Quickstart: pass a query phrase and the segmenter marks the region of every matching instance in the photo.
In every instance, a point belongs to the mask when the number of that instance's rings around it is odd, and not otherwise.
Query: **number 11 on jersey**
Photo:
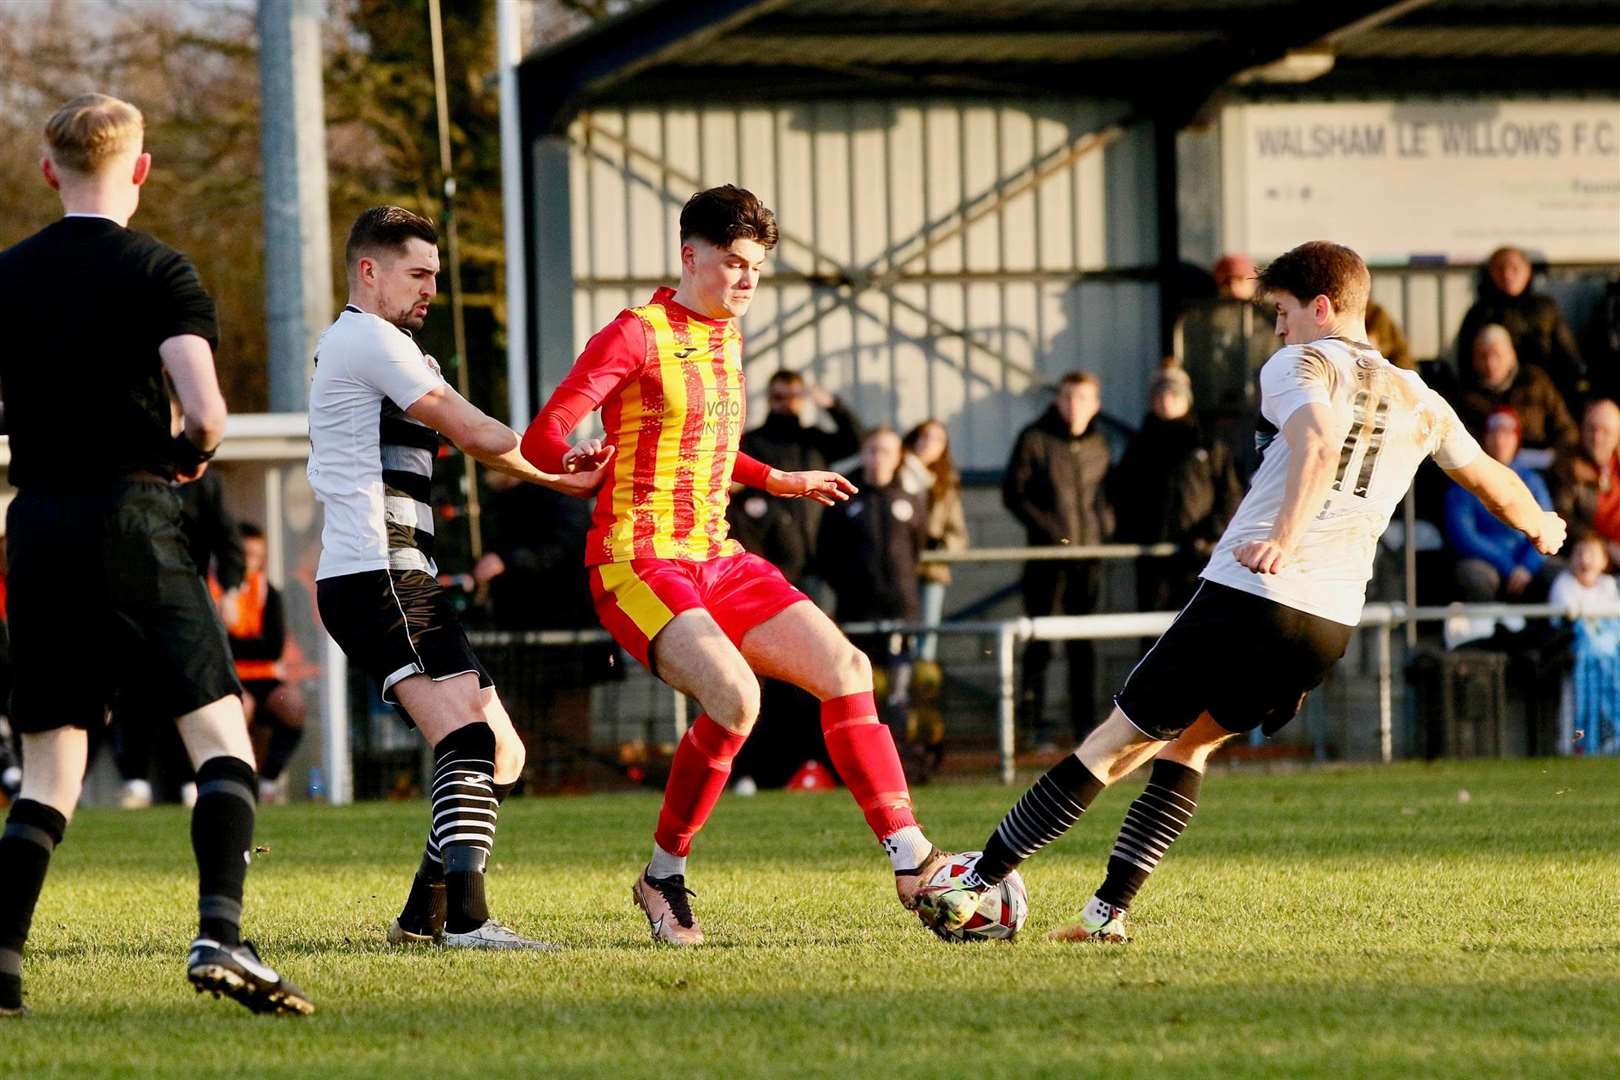
[[[1332,490],[1342,492],[1350,468],[1359,451],[1361,455],[1361,464],[1352,493],[1356,497],[1366,498],[1378,455],[1383,445],[1389,413],[1389,400],[1381,396],[1372,410],[1372,423],[1368,425],[1368,409],[1373,397],[1368,389],[1357,390],[1352,402],[1353,422],[1341,448],[1339,463]]]

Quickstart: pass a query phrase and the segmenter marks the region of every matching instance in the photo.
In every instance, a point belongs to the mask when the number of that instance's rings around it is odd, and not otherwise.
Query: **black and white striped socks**
[[[983,854],[975,868],[964,877],[964,883],[971,887],[995,886],[1021,863],[1071,828],[1094,799],[1105,787],[1074,754],[1070,754],[1038,779],[1009,811],[985,845]]]
[[[1134,897],[1174,841],[1185,829],[1196,809],[1202,774],[1186,765],[1162,759],[1155,761],[1147,787],[1129,807],[1110,858],[1105,882],[1097,891],[1096,898],[1119,909],[1128,909]]]
[[[493,783],[495,736],[488,724],[480,722],[458,728],[436,745],[436,769],[432,786],[432,821],[429,844],[424,856],[424,868],[430,862],[434,847],[442,860],[446,892],[446,932],[463,934],[479,927],[489,918],[484,892],[484,871],[494,840],[498,802]]]

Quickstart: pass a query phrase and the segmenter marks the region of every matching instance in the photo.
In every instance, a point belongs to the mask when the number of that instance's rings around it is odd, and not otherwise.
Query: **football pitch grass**
[[[725,1076],[1600,1076],[1620,1065],[1620,761],[1563,760],[1211,774],[1196,819],[1134,905],[1129,946],[1049,944],[1043,932],[1076,914],[1095,886],[1137,779],[1105,794],[1070,835],[1025,867],[1032,917],[1017,943],[950,946],[936,940],[896,904],[887,867],[846,793],[727,796],[698,844],[691,880],[710,943],[690,952],[654,946],[628,892],[658,806],[652,793],[511,801],[503,815],[489,885],[494,911],[520,930],[566,946],[559,954],[483,955],[388,947],[383,936],[414,866],[425,804],[267,808],[248,890],[248,934],[319,1006],[308,1020],[257,1018],[232,1003],[195,995],[182,976],[195,886],[183,811],[82,811],[55,859],[24,970],[32,1017],[0,1024],[0,1074],[17,1077],[170,1076],[290,1077]],[[1021,788],[937,783],[916,791],[922,820],[940,844],[976,848]]]

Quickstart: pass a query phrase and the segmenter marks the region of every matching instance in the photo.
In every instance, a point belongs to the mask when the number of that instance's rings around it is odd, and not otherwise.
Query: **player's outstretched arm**
[[[1554,555],[1563,545],[1566,534],[1566,523],[1557,513],[1543,508],[1520,477],[1510,468],[1484,453],[1480,453],[1466,466],[1445,471],[1453,480],[1480,499],[1487,509],[1502,522],[1518,530],[1531,540],[1543,555]]]
[[[852,482],[838,473],[819,470],[796,472],[786,472],[772,468],[744,453],[739,452],[734,466],[733,480],[783,498],[809,498],[828,506],[845,500],[859,491]]]
[[[422,396],[405,411],[409,416],[431,427],[447,438],[459,449],[487,467],[528,482],[580,497],[589,497],[601,483],[602,475],[598,470],[565,475],[539,470],[521,455],[519,435],[508,426],[482,412],[447,385],[440,385]]]
[[[1328,406],[1314,403],[1298,407],[1284,423],[1282,433],[1290,452],[1284,499],[1270,537],[1241,544],[1233,551],[1237,560],[1254,573],[1277,574],[1291,555],[1310,523],[1321,511],[1329,496],[1345,431]]]

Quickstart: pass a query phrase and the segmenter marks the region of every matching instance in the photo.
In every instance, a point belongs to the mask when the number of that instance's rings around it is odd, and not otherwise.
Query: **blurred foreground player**
[[[435,753],[430,830],[408,901],[388,932],[393,943],[438,941],[447,946],[489,949],[537,949],[550,947],[522,937],[489,916],[484,890],[485,866],[493,844],[498,806],[521,776],[524,747],[436,577],[431,481],[440,434],[486,467],[569,492],[587,494],[598,480],[590,476],[558,477],[539,472],[521,457],[517,433],[470,404],[446,383],[435,360],[423,353],[411,335],[425,322],[439,270],[436,229],[425,219],[398,206],[364,210],[351,228],[346,247],[349,302],[317,343],[310,407],[309,480],[325,511],[316,589],[321,621],[345,654],[372,678],[384,699],[426,738]]]
[[[1024,795],[989,838],[977,867],[918,896],[922,917],[944,930],[962,926],[982,893],[1074,824],[1100,791],[1151,759],[1154,763],[1146,791],[1130,806],[1108,865],[1106,879],[1075,924],[1052,933],[1061,940],[1126,940],[1124,917],[1134,895],[1191,818],[1208,757],[1225,741],[1257,726],[1270,736],[1283,727],[1344,652],[1360,618],[1377,542],[1426,456],[1549,556],[1564,543],[1565,522],[1541,506],[1514,471],[1483,452],[1447,403],[1411,372],[1398,369],[1366,343],[1364,316],[1371,285],[1367,267],[1354,251],[1328,242],[1310,242],[1279,256],[1260,277],[1276,312],[1276,334],[1284,343],[1261,370],[1260,469],[1205,569],[1197,593],[1127,678],[1110,717]]]
[[[812,498],[830,506],[856,492],[849,480],[828,471],[781,472],[738,452],[746,401],[738,320],[748,309],[765,259],[779,238],[774,214],[747,191],[728,185],[696,193],[680,216],[681,277],[678,289],[659,288],[646,305],[624,311],[596,335],[523,437],[524,454],[543,469],[606,469],[585,556],[598,615],[615,640],[663,680],[704,707],[677,747],[654,837],[652,859],[633,884],[633,898],[647,916],[655,941],[694,946],[704,940],[684,883],[689,846],[725,788],[732,761],[759,715],[759,674],[798,685],[818,698],[829,755],[891,860],[901,900],[909,908],[919,879],[943,860],[917,826],[896,746],[875,705],[871,663],[778,569],[729,539],[726,512],[732,480],[784,498]],[[586,415],[600,407],[606,436],[569,447],[566,438]]]
[[[197,989],[230,996],[256,1012],[312,1013],[308,998],[269,968],[240,936],[244,882],[255,821],[255,772],[237,681],[218,615],[186,546],[174,484],[200,477],[222,437],[227,413],[214,370],[215,309],[187,258],[127,226],[150,168],[140,113],[122,100],[87,94],[66,104],[46,125],[45,179],[60,194],[67,216],[0,255],[0,317],[14,337],[0,358],[0,379],[11,440],[10,480],[20,491],[8,514],[10,644],[16,668],[12,719],[25,747],[22,786],[0,842],[0,1015],[21,1014],[21,954],[53,849],[61,841],[82,789],[89,731],[105,723],[113,692],[139,684],[155,715],[175,716],[199,785],[190,831],[199,873],[199,932],[188,957],[188,977]],[[172,382],[185,418],[182,432],[173,434],[165,375]]]

